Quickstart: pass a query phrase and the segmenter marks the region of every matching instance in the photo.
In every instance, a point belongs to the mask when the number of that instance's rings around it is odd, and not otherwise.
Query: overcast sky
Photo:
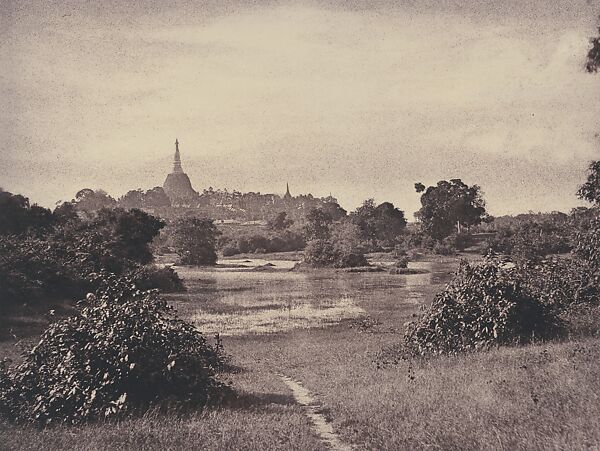
[[[310,192],[320,197],[332,193],[346,209],[353,209],[366,197],[392,202],[411,215],[420,205],[413,186],[417,180],[430,185],[441,179],[459,178],[482,187],[490,212],[495,215],[528,211],[568,210],[579,204],[574,194],[590,160],[600,158],[600,77],[582,71],[589,37],[595,34],[600,0],[549,1],[544,0],[360,2],[307,1],[295,2],[197,2],[157,0],[152,2],[32,2],[0,0],[2,19],[0,26],[0,186],[46,206],[72,198],[79,188],[102,188],[116,197],[131,189],[161,185],[171,166],[175,138],[179,138],[183,165],[197,191],[210,187],[284,194],[286,181],[294,194]]]

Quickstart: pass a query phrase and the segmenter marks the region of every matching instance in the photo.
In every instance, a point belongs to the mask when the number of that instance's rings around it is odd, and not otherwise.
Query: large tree
[[[193,217],[187,217],[175,221],[172,225],[172,234],[173,246],[180,258],[181,263],[187,265],[215,265],[217,260],[216,248],[218,235],[220,234],[212,219],[199,218]]]
[[[586,69],[589,72],[597,72],[600,67],[600,28],[599,26],[598,31],[599,36],[590,39],[591,47],[588,52],[587,56]]]
[[[125,209],[137,208],[138,209],[143,207],[144,203],[144,193],[140,188],[135,190],[131,190],[129,191],[118,199],[118,206]]]
[[[162,220],[137,209],[125,210],[118,208],[111,209],[104,208],[95,213],[95,218],[77,227],[91,231],[95,237],[101,237],[103,247],[115,258],[119,260],[129,260],[133,262],[144,264],[151,262],[153,257],[149,245],[165,225]]]
[[[118,202],[103,190],[93,190],[88,188],[84,188],[76,193],[75,199],[72,201],[75,205],[77,210],[91,212],[105,208],[115,207]]]
[[[596,205],[596,206],[600,206],[600,160],[590,162],[587,181],[580,187],[577,194],[580,198]],[[588,72],[597,72],[600,67],[600,28],[599,26],[598,31],[599,36],[589,39],[592,45],[587,55],[587,59],[586,68]]]
[[[460,234],[462,227],[470,227],[481,223],[487,215],[480,187],[476,185],[468,186],[459,179],[453,179],[449,181],[443,180],[438,182],[436,186],[431,186],[427,188],[421,183],[414,184],[417,192],[423,192],[421,199],[422,208],[415,215],[421,222],[424,231],[434,239],[442,239],[452,234],[454,226]]]
[[[55,219],[52,214],[48,209],[35,205],[30,205],[29,199],[21,195],[16,195],[0,189],[0,235],[11,234],[21,234],[30,232],[35,233],[41,233],[47,231],[54,225]]]
[[[397,208],[390,202],[386,202],[376,205],[373,199],[368,199],[354,212],[350,216],[352,222],[359,227],[361,239],[373,249],[393,246],[397,237],[401,235],[405,228],[407,223],[403,212]]]
[[[267,225],[269,229],[275,231],[279,231],[287,229],[295,222],[287,218],[287,212],[283,211],[278,214],[270,220],[269,220]]]
[[[330,227],[333,222],[333,220],[330,214],[320,209],[312,209],[306,216],[306,223],[303,229],[304,235],[307,242],[312,240],[329,239],[331,234]]]
[[[592,161],[589,166],[588,175],[587,181],[580,187],[577,194],[580,198],[598,206],[600,206],[600,160]]]

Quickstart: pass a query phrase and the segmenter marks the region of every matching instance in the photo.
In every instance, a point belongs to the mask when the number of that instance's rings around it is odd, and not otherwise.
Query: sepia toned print
[[[595,0],[419,1],[143,1],[137,2],[52,0],[45,2],[0,1],[0,104],[0,450],[348,450],[479,449],[519,450],[600,448],[600,147],[599,132],[600,2]]]

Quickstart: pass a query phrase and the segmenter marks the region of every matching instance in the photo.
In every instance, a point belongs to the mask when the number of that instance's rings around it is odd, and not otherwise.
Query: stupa
[[[163,185],[163,189],[173,204],[181,203],[185,203],[197,197],[198,193],[193,188],[190,180],[188,176],[182,169],[178,140],[176,138],[175,145],[175,152],[173,170],[167,177]]]

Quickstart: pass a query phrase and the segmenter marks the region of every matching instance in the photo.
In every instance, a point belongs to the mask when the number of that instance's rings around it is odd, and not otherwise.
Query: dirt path
[[[316,400],[312,397],[310,393],[300,382],[296,381],[285,375],[278,375],[289,388],[290,388],[297,403],[303,407],[306,414],[313,424],[314,430],[324,443],[326,443],[333,451],[349,451],[353,449],[350,445],[342,443],[330,424],[325,417],[320,411],[321,407]]]

